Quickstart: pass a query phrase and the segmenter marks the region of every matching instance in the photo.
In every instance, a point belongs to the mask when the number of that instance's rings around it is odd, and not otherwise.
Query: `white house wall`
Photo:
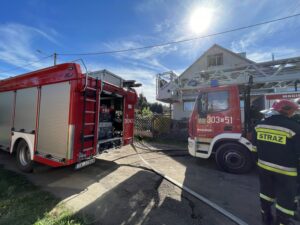
[[[187,119],[189,118],[191,113],[193,112],[191,111],[184,111],[184,107],[183,104],[185,103],[181,102],[177,102],[179,103],[174,103],[173,106],[172,119],[176,120],[180,120]]]
[[[199,76],[199,72],[201,71],[212,70],[219,70],[227,68],[241,67],[240,66],[249,64],[248,60],[222,48],[216,45],[215,45],[211,48],[203,55],[193,64],[185,71],[183,73],[180,77],[180,79],[190,79]],[[212,55],[219,54],[223,52],[223,65],[219,66],[214,66],[208,67],[207,58],[208,55]]]

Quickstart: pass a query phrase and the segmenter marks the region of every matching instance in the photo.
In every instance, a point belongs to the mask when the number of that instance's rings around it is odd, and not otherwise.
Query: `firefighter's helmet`
[[[274,110],[280,113],[280,114],[289,115],[293,114],[294,113],[299,109],[299,105],[295,103],[292,101],[286,99],[282,99],[274,102],[272,106],[273,110]]]
[[[296,98],[295,100],[294,98],[294,102],[300,106],[300,98]]]

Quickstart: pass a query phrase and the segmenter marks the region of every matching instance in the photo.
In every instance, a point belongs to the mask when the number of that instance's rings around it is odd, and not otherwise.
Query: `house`
[[[176,120],[180,120],[189,118],[191,112],[192,112],[195,100],[198,95],[199,88],[204,86],[236,84],[244,84],[248,82],[250,76],[255,77],[255,81],[262,83],[259,88],[264,88],[271,92],[275,92],[275,89],[285,85],[281,82],[277,82],[279,75],[283,77],[289,82],[296,77],[293,72],[295,68],[299,73],[299,64],[300,58],[291,58],[257,63],[251,60],[246,58],[246,53],[235,53],[219,45],[215,44],[205,52],[190,66],[179,76],[172,71],[159,74],[156,77],[156,100],[171,104],[172,112],[172,119]],[[276,82],[272,82],[272,78],[276,78]],[[265,82],[267,78],[271,82]]]
[[[190,66],[179,76],[177,78],[177,83],[180,83],[182,88],[190,88],[197,87],[200,80],[201,73],[203,74],[204,71],[216,70],[216,69],[220,70],[226,68],[230,68],[239,67],[251,64],[254,62],[248,59],[247,59],[245,53],[235,53],[227,49],[220,46],[220,45],[215,44],[211,47]],[[157,100],[170,103],[172,104],[172,119],[178,120],[188,118],[193,108],[193,107],[197,93],[189,92],[186,90],[182,97],[181,102],[178,98],[173,100],[165,98],[164,93],[160,93],[157,96]],[[164,87],[164,90],[160,90],[160,92],[171,92],[171,90],[178,95],[180,90],[176,87],[176,83],[170,82],[168,86]],[[172,77],[175,81],[175,74],[171,74],[174,76]]]

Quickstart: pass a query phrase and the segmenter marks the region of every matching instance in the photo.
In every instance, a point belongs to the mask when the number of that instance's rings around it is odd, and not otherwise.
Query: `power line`
[[[0,73],[5,73],[17,70],[18,69],[23,69],[28,66],[32,65],[45,59],[49,58],[53,56],[53,54],[50,55],[42,58],[41,58],[38,60],[29,62],[28,64],[20,65],[22,66],[17,66],[13,68],[3,71],[0,71]]]
[[[135,48],[122,49],[118,50],[108,51],[97,52],[81,53],[58,53],[55,55],[68,56],[75,55],[79,56],[92,55],[98,55],[111,54],[118,53],[148,49],[152,48],[165,46],[182,43],[210,37],[221,35],[233,32],[251,28],[258,26],[264,25],[288,19],[295,17],[300,16],[300,12],[292,15],[280,18],[267,21],[254,24],[237,28],[232,29],[220,32],[210,34],[203,36],[202,36],[186,39],[175,41],[168,42],[152,45]],[[24,67],[29,66],[48,58],[53,57],[53,53],[51,55],[41,58],[38,60],[29,62],[28,64],[21,65],[8,70],[2,71],[0,71],[0,73],[4,73],[24,68]]]
[[[80,56],[93,55],[97,55],[112,54],[125,52],[141,50],[159,47],[171,45],[186,42],[192,41],[196,40],[225,34],[242,30],[252,28],[258,26],[264,25],[288,19],[295,17],[300,16],[300,12],[292,15],[280,18],[267,21],[254,24],[246,26],[236,28],[220,32],[210,34],[203,36],[193,37],[195,38],[184,39],[176,41],[167,42],[153,45],[145,46],[141,47],[124,49],[108,51],[97,52],[77,53],[58,53],[58,55],[67,56],[75,55]]]

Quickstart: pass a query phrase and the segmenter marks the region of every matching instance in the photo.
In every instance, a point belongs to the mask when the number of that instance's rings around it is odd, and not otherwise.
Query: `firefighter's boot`
[[[295,221],[290,218],[277,216],[276,220],[275,225],[296,225]]]
[[[262,221],[264,225],[273,225],[274,220],[273,217],[272,213],[270,211],[268,212],[264,212],[260,213],[262,214]]]

